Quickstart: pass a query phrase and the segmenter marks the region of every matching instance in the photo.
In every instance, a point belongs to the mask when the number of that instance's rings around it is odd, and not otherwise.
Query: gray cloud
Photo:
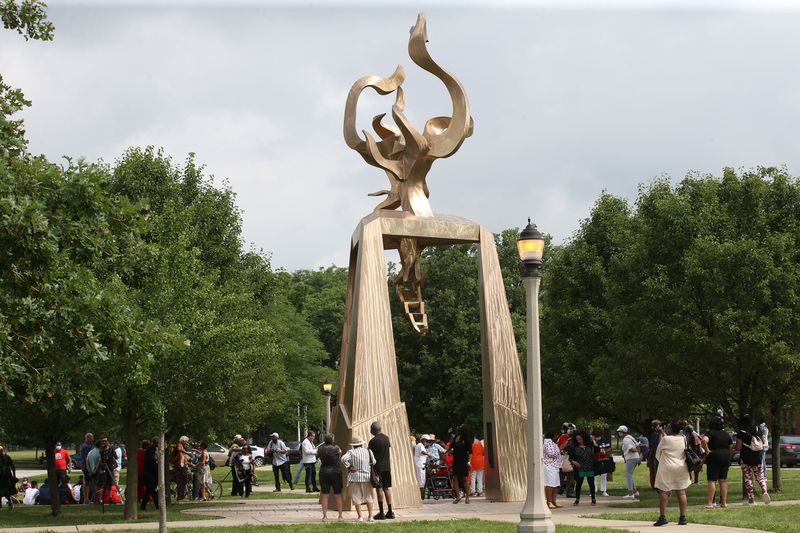
[[[449,113],[447,94],[437,81],[412,63],[406,53],[407,36],[417,12],[389,5],[374,9],[325,3],[310,9],[261,4],[192,7],[179,2],[171,6],[58,4],[50,12],[57,30],[54,43],[25,42],[10,32],[0,32],[0,71],[11,84],[22,88],[35,105],[25,115],[32,149],[54,159],[66,154],[113,160],[129,145],[156,144],[179,160],[192,150],[217,178],[229,180],[244,211],[245,239],[273,253],[274,264],[291,269],[346,262],[349,237],[358,220],[370,212],[376,201],[365,194],[385,186],[385,177],[344,145],[341,128],[344,100],[351,83],[364,74],[389,75],[398,63],[406,66],[408,116],[420,127],[428,117]],[[795,173],[800,165],[797,143],[800,120],[800,72],[797,63],[799,13],[791,11],[662,10],[652,1],[650,10],[582,9],[524,9],[511,2],[503,9],[451,8],[442,2],[427,10],[431,54],[462,81],[467,90],[475,120],[475,133],[454,157],[436,162],[428,178],[434,211],[462,215],[495,230],[521,225],[528,215],[560,242],[570,236],[602,190],[632,198],[638,184],[664,172],[679,180],[688,170],[719,173],[723,166],[786,165]],[[360,110],[360,123],[367,128],[370,115],[388,110],[392,98],[367,95]]]

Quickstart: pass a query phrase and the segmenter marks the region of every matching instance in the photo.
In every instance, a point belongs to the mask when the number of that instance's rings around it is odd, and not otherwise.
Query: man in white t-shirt
[[[626,475],[628,494],[622,499],[634,499],[639,497],[639,493],[635,486],[634,477],[635,468],[641,463],[640,446],[636,438],[629,434],[628,428],[624,425],[620,425],[617,430],[618,435],[623,438],[621,447],[623,459],[626,466]]]
[[[266,447],[267,453],[272,457],[273,471],[275,483],[275,488],[274,492],[281,492],[280,477],[282,476],[284,481],[289,485],[290,490],[293,490],[293,484],[291,476],[289,458],[289,450],[283,441],[279,439],[279,433],[270,434],[271,440]]]
[[[317,451],[314,445],[315,434],[314,431],[308,431],[307,436],[301,443],[302,458],[300,467],[297,472],[305,471],[305,485],[307,493],[318,492],[316,477],[316,471]],[[295,477],[295,484],[298,480],[298,477]]]
[[[25,490],[23,501],[23,505],[35,505],[37,499],[39,495],[38,482],[35,480],[31,482],[31,486]]]
[[[414,460],[417,473],[421,497],[424,500],[426,478],[426,465],[429,454],[426,449],[426,447],[430,441],[430,436],[424,433],[420,438],[414,448]]]

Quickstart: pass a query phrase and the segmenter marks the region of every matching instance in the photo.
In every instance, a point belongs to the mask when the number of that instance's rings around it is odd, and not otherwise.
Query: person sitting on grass
[[[23,501],[23,505],[35,505],[39,494],[38,481],[35,480],[30,483],[28,488],[25,491]]]

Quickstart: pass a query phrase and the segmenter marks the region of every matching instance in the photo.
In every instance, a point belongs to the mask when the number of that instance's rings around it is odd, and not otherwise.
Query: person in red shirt
[[[71,469],[71,459],[69,454],[62,446],[60,442],[56,442],[54,453],[55,461],[55,466],[56,474],[59,485],[65,484],[67,481],[67,474]]]
[[[470,488],[471,496],[483,496],[484,489],[485,451],[483,442],[480,438],[476,438],[473,443],[471,459]]]

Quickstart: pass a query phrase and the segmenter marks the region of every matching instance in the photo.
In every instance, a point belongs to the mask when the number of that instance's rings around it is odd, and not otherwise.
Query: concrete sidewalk
[[[169,521],[169,527],[209,528],[248,525],[286,525],[285,531],[291,531],[291,524],[321,523],[321,510],[317,499],[274,499],[270,500],[245,500],[232,502],[223,506],[205,507],[198,505],[187,506],[186,513],[224,517],[200,521]],[[473,498],[469,505],[461,504],[453,505],[451,500],[428,501],[419,509],[398,510],[396,522],[427,520],[483,519],[518,523],[522,503],[501,503],[489,502],[482,498]],[[577,507],[570,505],[552,512],[556,524],[618,528],[629,531],[653,531],[652,521],[642,522],[597,519],[585,516],[604,513],[653,512],[653,521],[657,516],[657,510],[637,508],[609,508],[608,503],[620,503],[622,499],[613,497],[600,499],[597,506],[591,507],[588,503]],[[157,530],[157,523],[124,523],[34,528],[20,528],[0,529],[1,533],[23,533],[43,531],[66,532],[76,532],[106,530]],[[738,533],[753,533],[760,530],[697,524],[690,524],[689,528],[681,528],[681,532]],[[353,523],[356,518],[355,511],[344,512],[345,521]],[[796,502],[774,502],[782,504],[796,504]],[[335,511],[328,516],[336,517]],[[688,516],[691,523],[691,508]]]

